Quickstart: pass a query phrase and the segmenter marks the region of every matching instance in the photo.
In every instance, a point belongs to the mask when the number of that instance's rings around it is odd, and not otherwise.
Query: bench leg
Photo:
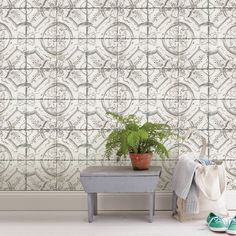
[[[153,212],[154,209],[154,205],[153,207],[154,203],[154,200],[155,194],[156,193],[153,192],[149,193],[149,221],[151,224],[153,220],[154,210]]]
[[[95,217],[97,214],[97,193],[93,193],[93,200],[94,208],[94,212],[93,213]]]
[[[172,203],[172,214],[173,216],[176,212],[177,206],[177,196],[173,190]]]
[[[94,207],[93,194],[94,193],[88,193],[88,200],[87,198],[88,204],[88,221],[89,223],[93,222]]]
[[[155,193],[154,191],[153,198],[153,215],[155,215]]]

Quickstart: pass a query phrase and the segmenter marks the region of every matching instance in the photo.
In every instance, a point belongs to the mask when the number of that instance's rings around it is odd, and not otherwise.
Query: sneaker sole
[[[234,230],[235,231],[231,230],[226,230],[227,233],[231,235],[236,235],[236,231]]]
[[[210,230],[214,232],[226,232],[227,228],[217,228],[209,227]]]

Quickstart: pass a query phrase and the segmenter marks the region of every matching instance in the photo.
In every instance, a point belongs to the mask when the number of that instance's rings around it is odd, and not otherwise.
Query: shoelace
[[[216,216],[216,217],[211,218],[210,222],[209,220],[209,226],[212,222],[213,220],[215,223],[222,222],[222,219]]]
[[[236,224],[236,218],[235,217],[231,219],[230,223],[231,225],[231,223]]]

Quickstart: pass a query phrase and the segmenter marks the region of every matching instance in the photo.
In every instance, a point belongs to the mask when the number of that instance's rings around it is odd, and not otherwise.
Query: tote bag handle
[[[202,146],[199,156],[199,158],[201,158],[205,156],[206,156],[207,144],[206,138],[201,135],[200,134],[199,130],[198,130],[195,128],[190,128],[187,133],[186,136],[188,139],[192,136],[193,133],[198,133],[201,137],[202,142]]]

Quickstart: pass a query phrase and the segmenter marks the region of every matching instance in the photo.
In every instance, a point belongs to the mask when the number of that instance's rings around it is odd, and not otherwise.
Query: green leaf
[[[139,126],[136,124],[127,124],[126,129],[129,130],[138,131],[139,130]]]
[[[127,138],[128,134],[127,133],[129,132],[123,132],[121,136],[121,145],[120,150],[123,155],[128,154],[128,145]]]
[[[138,132],[133,132],[129,134],[127,138],[128,145],[132,147],[130,148],[132,148],[134,152],[137,152],[137,148],[140,137],[139,138]]]
[[[164,159],[169,157],[169,155],[168,151],[164,145],[158,142],[156,145],[156,151],[155,149],[156,153],[158,153],[160,155],[161,159]]]
[[[141,129],[138,130],[138,134],[140,138],[140,139],[145,140],[148,138],[148,132],[145,131],[147,130]]]

